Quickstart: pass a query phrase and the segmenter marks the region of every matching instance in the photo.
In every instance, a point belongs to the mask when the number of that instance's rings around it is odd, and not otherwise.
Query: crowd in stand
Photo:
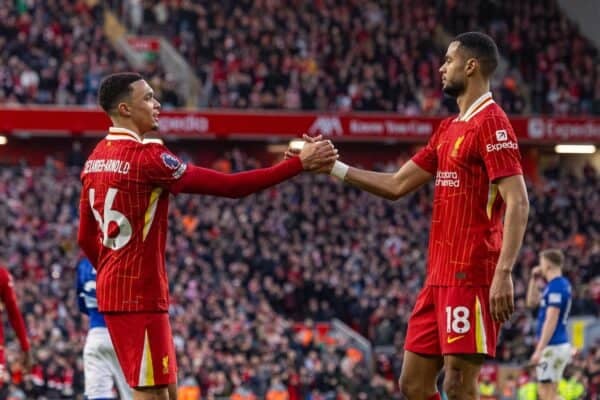
[[[579,115],[600,114],[600,66],[598,52],[559,8],[556,0],[508,2],[481,0],[475,2],[398,0],[358,2],[318,1],[313,2],[149,0],[98,1],[94,7],[81,0],[1,2],[0,9],[0,103],[83,104],[93,106],[99,79],[110,72],[132,69],[123,56],[113,49],[103,33],[102,6],[111,7],[131,32],[166,36],[190,64],[203,84],[197,104],[210,107],[283,109],[392,111],[408,115],[440,115],[456,109],[453,101],[442,95],[438,70],[446,43],[444,38],[466,30],[483,30],[493,36],[508,64],[493,86],[497,101],[512,115],[525,112]],[[165,73],[156,61],[148,61],[145,73],[168,108],[182,106],[184,101],[174,88],[176,77]]]
[[[95,106],[97,93],[101,79],[108,74],[132,69],[123,56],[112,47],[104,33],[103,22],[103,11],[100,5],[90,6],[84,1],[62,0],[48,1],[0,1],[0,104],[8,105],[29,104],[68,105],[82,105]],[[162,98],[168,99],[172,97],[167,76],[161,69],[158,62],[148,62],[141,72],[148,78]],[[175,98],[165,105],[182,106],[181,101]]]
[[[440,9],[444,26],[450,31],[456,32],[475,29],[482,27],[491,34],[514,71],[509,73],[503,84],[508,95],[519,94],[514,81],[514,72],[517,71],[525,82],[529,82],[531,112],[558,115],[600,114],[600,55],[597,48],[581,34],[577,26],[559,6],[559,2],[555,0],[530,0],[501,2],[489,0],[466,1],[445,1],[445,6]]]
[[[172,295],[170,310],[182,386],[200,388],[205,399],[227,397],[237,392],[241,398],[262,398],[267,393],[287,393],[287,400],[314,399],[395,399],[407,318],[424,276],[432,188],[428,187],[396,203],[388,202],[335,182],[326,176],[305,175],[243,200],[181,195],[172,200],[166,256]],[[6,265],[12,271],[37,360],[32,376],[23,376],[9,335],[9,367],[14,385],[4,388],[17,395],[25,391],[29,397],[43,392],[47,398],[66,398],[82,391],[81,354],[86,331],[85,321],[76,308],[74,267],[80,255],[76,243],[79,188],[78,170],[53,161],[44,167],[2,168],[0,177],[0,231],[0,245]],[[551,165],[537,185],[529,185],[532,212],[522,253],[514,274],[517,313],[504,327],[497,359],[525,365],[532,351],[534,314],[525,309],[524,299],[529,271],[537,262],[537,251],[549,246],[560,246],[567,255],[566,272],[574,287],[572,314],[599,314],[600,280],[592,271],[600,262],[600,216],[597,207],[600,184],[597,172],[587,166],[581,176],[566,175]],[[338,317],[377,346],[393,347],[392,356],[379,355],[371,378],[364,356],[339,339],[317,335],[311,328],[318,321],[328,321]],[[578,356],[573,372],[587,383],[588,393],[598,393],[600,362],[597,352]],[[218,164],[234,171],[258,166],[255,161],[234,150]],[[383,171],[397,166],[381,164]]]

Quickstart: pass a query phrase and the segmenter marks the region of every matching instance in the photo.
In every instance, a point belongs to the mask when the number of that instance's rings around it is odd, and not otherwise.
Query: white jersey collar
[[[125,128],[119,127],[109,127],[109,133],[106,137],[107,140],[130,140],[142,143],[143,141],[140,135],[133,131]]]
[[[489,105],[495,102],[492,97],[492,93],[489,91],[485,93],[472,103],[463,116],[455,119],[455,121],[466,121],[468,122],[471,118],[477,114]]]

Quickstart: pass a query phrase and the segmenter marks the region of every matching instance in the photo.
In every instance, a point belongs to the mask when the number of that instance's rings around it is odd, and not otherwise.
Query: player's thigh
[[[440,335],[439,337],[442,354],[483,354],[494,358],[500,325],[492,319],[489,306],[489,287],[435,287],[433,294],[436,307]]]
[[[169,391],[168,386],[165,385],[163,386],[145,387],[133,388],[133,400],[171,400],[169,397]]]
[[[133,400],[177,400],[177,395],[176,384],[173,383],[166,386],[157,387],[149,388],[135,388],[133,391]]]
[[[110,367],[107,363],[103,354],[101,339],[88,335],[84,349],[83,355],[84,369],[84,377],[85,395],[90,399],[110,398],[114,397],[113,392],[113,381]]]
[[[430,395],[436,392],[436,385],[438,376],[443,366],[443,358],[439,356],[426,355],[414,353],[410,351],[405,351],[402,365],[400,383],[403,393],[419,391],[418,392]]]
[[[477,385],[479,374],[486,357],[482,354],[449,354],[444,356],[444,368],[445,372],[444,383],[444,389],[450,399],[465,399],[476,398],[477,394]]]
[[[172,400],[177,400],[177,388],[176,384],[169,384],[168,387],[169,399]]]
[[[548,345],[542,352],[539,364],[536,367],[537,380],[542,383],[558,382],[561,379],[565,369],[571,358],[571,347],[569,343],[566,343],[558,345]]]

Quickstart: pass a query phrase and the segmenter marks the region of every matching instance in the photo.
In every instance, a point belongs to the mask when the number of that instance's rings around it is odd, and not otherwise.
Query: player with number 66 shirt
[[[195,193],[237,198],[254,193],[290,178],[305,170],[314,170],[337,159],[337,151],[328,141],[320,141],[304,148],[301,154],[271,167],[233,174],[226,174],[185,163],[161,144],[144,142],[144,134],[158,129],[160,104],[154,96],[153,90],[138,73],[118,73],[103,79],[99,93],[99,102],[114,123],[106,137],[99,142],[87,160],[81,173],[82,185],[78,242],[97,272],[97,285],[96,289],[99,311],[104,314],[107,327],[125,377],[133,389],[133,399],[175,399],[176,362],[168,316],[169,297],[165,257],[169,195],[181,193]]]

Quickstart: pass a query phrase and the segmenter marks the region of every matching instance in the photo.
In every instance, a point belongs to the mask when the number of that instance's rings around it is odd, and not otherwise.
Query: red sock
[[[437,393],[436,393],[428,398],[428,400],[441,400],[441,397],[438,391]]]

